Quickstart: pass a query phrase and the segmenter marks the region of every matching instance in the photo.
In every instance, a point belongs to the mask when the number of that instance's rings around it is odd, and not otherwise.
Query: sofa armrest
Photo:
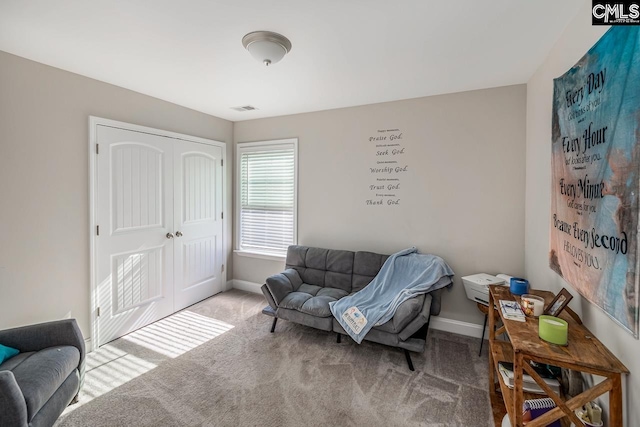
[[[276,305],[279,305],[288,294],[298,289],[302,282],[302,280],[296,270],[292,269],[286,269],[284,272],[268,277],[265,284]]]
[[[412,320],[416,318],[423,308],[424,304],[425,295],[421,294],[405,301],[399,305],[392,319],[395,331],[402,331]]]
[[[398,335],[401,340],[406,340],[409,338],[429,322],[431,314],[432,301],[433,301],[432,293],[424,294],[424,301],[420,311],[416,317],[411,321],[408,324]]]
[[[63,345],[67,345],[76,347],[80,354],[80,363],[79,365],[80,381],[81,386],[84,378],[85,354],[86,356],[84,339],[75,319],[65,319],[61,320],[14,328],[0,331],[0,343],[17,349],[21,352],[25,352],[38,351],[50,347]]]
[[[278,306],[275,301],[269,289],[266,284],[261,285],[261,290],[268,304],[273,310],[277,310]]]
[[[85,344],[80,330],[75,319],[65,319],[61,320],[14,328],[0,331],[0,343],[17,349],[23,352],[38,351],[50,347],[64,345],[69,345],[78,348],[82,360],[85,355]]]
[[[22,392],[15,379],[13,372],[8,370],[4,370],[0,372],[0,425],[4,426],[27,427],[27,415],[28,415],[26,403]]]
[[[436,290],[429,293],[429,294],[432,298],[430,310],[431,315],[439,315],[439,314],[441,310],[441,304],[442,294],[445,288],[441,288]]]
[[[439,315],[441,308],[441,302],[443,287],[434,291],[410,299],[400,304],[392,320],[396,330],[403,330],[412,320],[416,318],[421,311],[423,315],[422,317],[425,324],[429,319],[429,315]]]

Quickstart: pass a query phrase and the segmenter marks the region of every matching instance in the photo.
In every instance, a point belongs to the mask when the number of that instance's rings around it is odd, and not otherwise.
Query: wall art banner
[[[575,288],[582,296],[602,309],[613,319],[638,338],[638,229],[640,178],[640,36],[639,27],[612,27],[575,66],[562,76],[554,80],[552,131],[552,188],[549,266]]]

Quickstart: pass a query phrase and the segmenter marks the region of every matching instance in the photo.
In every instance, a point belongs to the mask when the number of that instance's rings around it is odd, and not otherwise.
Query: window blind
[[[285,255],[289,245],[294,244],[295,210],[295,156],[293,143],[274,148],[256,147],[242,149],[240,156],[240,249],[250,251],[279,255]]]

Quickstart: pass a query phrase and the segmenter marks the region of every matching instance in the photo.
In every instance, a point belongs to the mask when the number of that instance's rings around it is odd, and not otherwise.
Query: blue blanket
[[[361,343],[368,331],[374,326],[383,324],[393,317],[399,305],[410,298],[451,285],[454,273],[450,267],[439,257],[427,254],[418,254],[416,248],[409,248],[391,255],[384,264],[376,277],[363,289],[356,293],[329,304],[332,313],[343,328],[357,343]]]

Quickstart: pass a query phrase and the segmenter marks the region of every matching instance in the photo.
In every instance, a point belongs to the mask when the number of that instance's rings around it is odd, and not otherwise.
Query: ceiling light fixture
[[[287,38],[280,34],[268,31],[257,31],[246,34],[242,40],[243,46],[247,49],[254,58],[262,62],[267,66],[279,62],[292,48],[291,42]]]

